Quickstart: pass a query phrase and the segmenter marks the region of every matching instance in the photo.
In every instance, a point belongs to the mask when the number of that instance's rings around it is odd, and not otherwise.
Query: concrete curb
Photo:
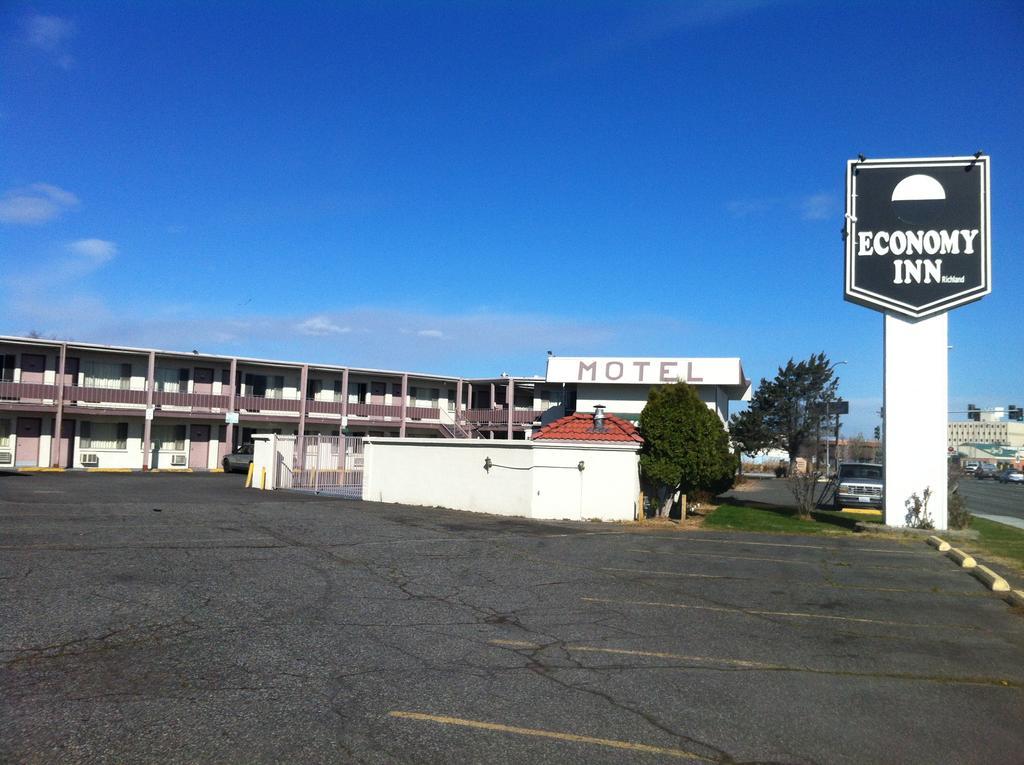
[[[948,552],[951,548],[950,544],[944,540],[936,536],[930,536],[927,540],[928,544],[934,547],[941,552]]]
[[[1011,590],[1007,595],[1007,601],[1013,606],[1024,608],[1024,591],[1018,590]]]
[[[971,574],[986,584],[992,591],[1005,592],[1010,592],[1010,587],[1006,580],[984,565],[979,565],[972,569]]]
[[[946,554],[963,568],[974,568],[977,564],[974,558],[961,550],[957,548],[951,548]]]

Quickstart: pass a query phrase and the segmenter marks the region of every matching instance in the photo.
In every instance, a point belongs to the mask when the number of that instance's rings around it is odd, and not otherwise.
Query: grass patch
[[[981,518],[974,517],[969,528],[978,532],[981,537],[977,540],[972,540],[961,546],[968,552],[986,557],[997,558],[1002,562],[1015,568],[1018,574],[1024,574],[1024,531],[1004,524]]]
[[[800,534],[832,534],[852,532],[854,524],[857,520],[865,520],[867,516],[852,517],[838,513],[824,511],[816,512],[812,520],[800,519],[791,508],[752,507],[733,504],[723,504],[704,519],[703,527],[713,529]]]

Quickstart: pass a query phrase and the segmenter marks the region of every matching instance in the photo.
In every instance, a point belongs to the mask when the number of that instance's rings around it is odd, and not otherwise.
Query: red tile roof
[[[603,431],[594,431],[593,413],[576,413],[555,421],[543,427],[532,436],[533,440],[588,441],[630,443],[642,443],[643,439],[633,424],[612,414],[605,414]]]

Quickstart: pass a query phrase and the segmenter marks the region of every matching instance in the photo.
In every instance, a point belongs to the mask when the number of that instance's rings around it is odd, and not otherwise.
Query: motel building
[[[683,380],[695,386],[704,402],[726,422],[730,400],[748,400],[751,390],[738,359],[548,357],[547,376],[466,378],[406,371],[383,370],[6,336],[0,336],[0,468],[218,470],[225,455],[258,433],[285,435],[306,434],[363,437],[530,439],[534,431],[563,416],[603,405],[609,413],[634,422],[643,408],[650,386]]]

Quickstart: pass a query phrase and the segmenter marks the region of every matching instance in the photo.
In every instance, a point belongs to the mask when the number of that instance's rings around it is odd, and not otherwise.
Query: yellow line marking
[[[735,579],[740,578],[726,575],[718,575],[664,571],[641,569],[606,567],[597,569],[603,571],[628,573],[651,574],[689,578],[722,579]]]
[[[562,649],[572,652],[586,652],[674,660],[770,671],[804,672],[815,674],[927,681],[950,684],[989,685],[1019,689],[1024,686],[1018,682],[1001,678],[981,677],[963,677],[891,672],[862,672],[833,669],[823,669],[791,666],[737,659],[685,655],[667,652],[648,651],[577,645],[564,645]],[[522,641],[491,640],[490,644],[500,647],[518,648],[532,650],[543,649],[543,645]]]
[[[723,544],[738,546],[761,546],[829,550],[838,552],[853,551],[860,551],[904,555],[920,555],[921,553],[910,550],[893,550],[878,548],[869,548],[798,544],[792,543],[775,543],[721,539],[690,537],[683,538],[673,537],[652,536],[648,538],[684,543]]]
[[[656,746],[633,742],[595,737],[541,729],[528,728],[454,717],[396,710],[388,713],[391,717],[431,722],[447,725],[452,725],[497,732],[552,739],[562,741],[595,745],[630,751],[665,755],[678,758],[714,762],[710,758],[680,749]]]
[[[861,623],[881,624],[895,626],[977,630],[973,625],[952,625],[911,623],[867,618],[798,612],[775,611],[758,609],[748,609],[717,606],[706,606],[650,601],[636,601],[583,597],[582,601],[599,603],[659,607],[692,610],[698,610],[747,614],[752,615],[817,619],[835,621],[845,621]]]
[[[808,565],[817,567],[821,565],[822,561],[810,561],[749,556],[729,555],[709,553],[698,553],[675,551],[659,551],[647,550],[639,548],[629,548],[628,552],[642,553],[656,555],[670,555],[688,557],[706,557],[722,559],[739,560],[747,560],[767,562],[772,562],[799,565]]]
[[[19,472],[29,473],[30,472],[64,472],[65,468],[55,467],[21,467],[16,469]]]
[[[957,591],[914,588],[884,587],[877,587],[841,584],[827,581],[823,583],[811,582],[795,582],[796,587],[802,587],[879,592],[907,593],[977,598],[986,598],[990,596],[986,593],[974,590],[968,591]],[[744,577],[729,575],[714,575],[650,569],[642,569],[607,567],[602,567],[594,570],[621,573],[633,573],[647,575],[689,578],[716,579],[722,579],[734,581],[752,581],[754,577]]]
[[[134,471],[129,468],[86,468],[87,472],[94,473],[130,473]]]
[[[639,548],[628,548],[627,552],[641,553],[655,555],[670,555],[678,557],[709,558],[728,560],[745,560],[807,566],[820,567],[825,565],[850,567],[855,566],[866,569],[878,569],[896,571],[919,571],[918,567],[908,566],[893,566],[877,564],[856,564],[845,561],[822,559],[812,561],[770,558],[764,557],[720,554],[710,553],[697,553],[686,551],[672,551],[650,550]],[[935,573],[949,573],[949,569]]]

